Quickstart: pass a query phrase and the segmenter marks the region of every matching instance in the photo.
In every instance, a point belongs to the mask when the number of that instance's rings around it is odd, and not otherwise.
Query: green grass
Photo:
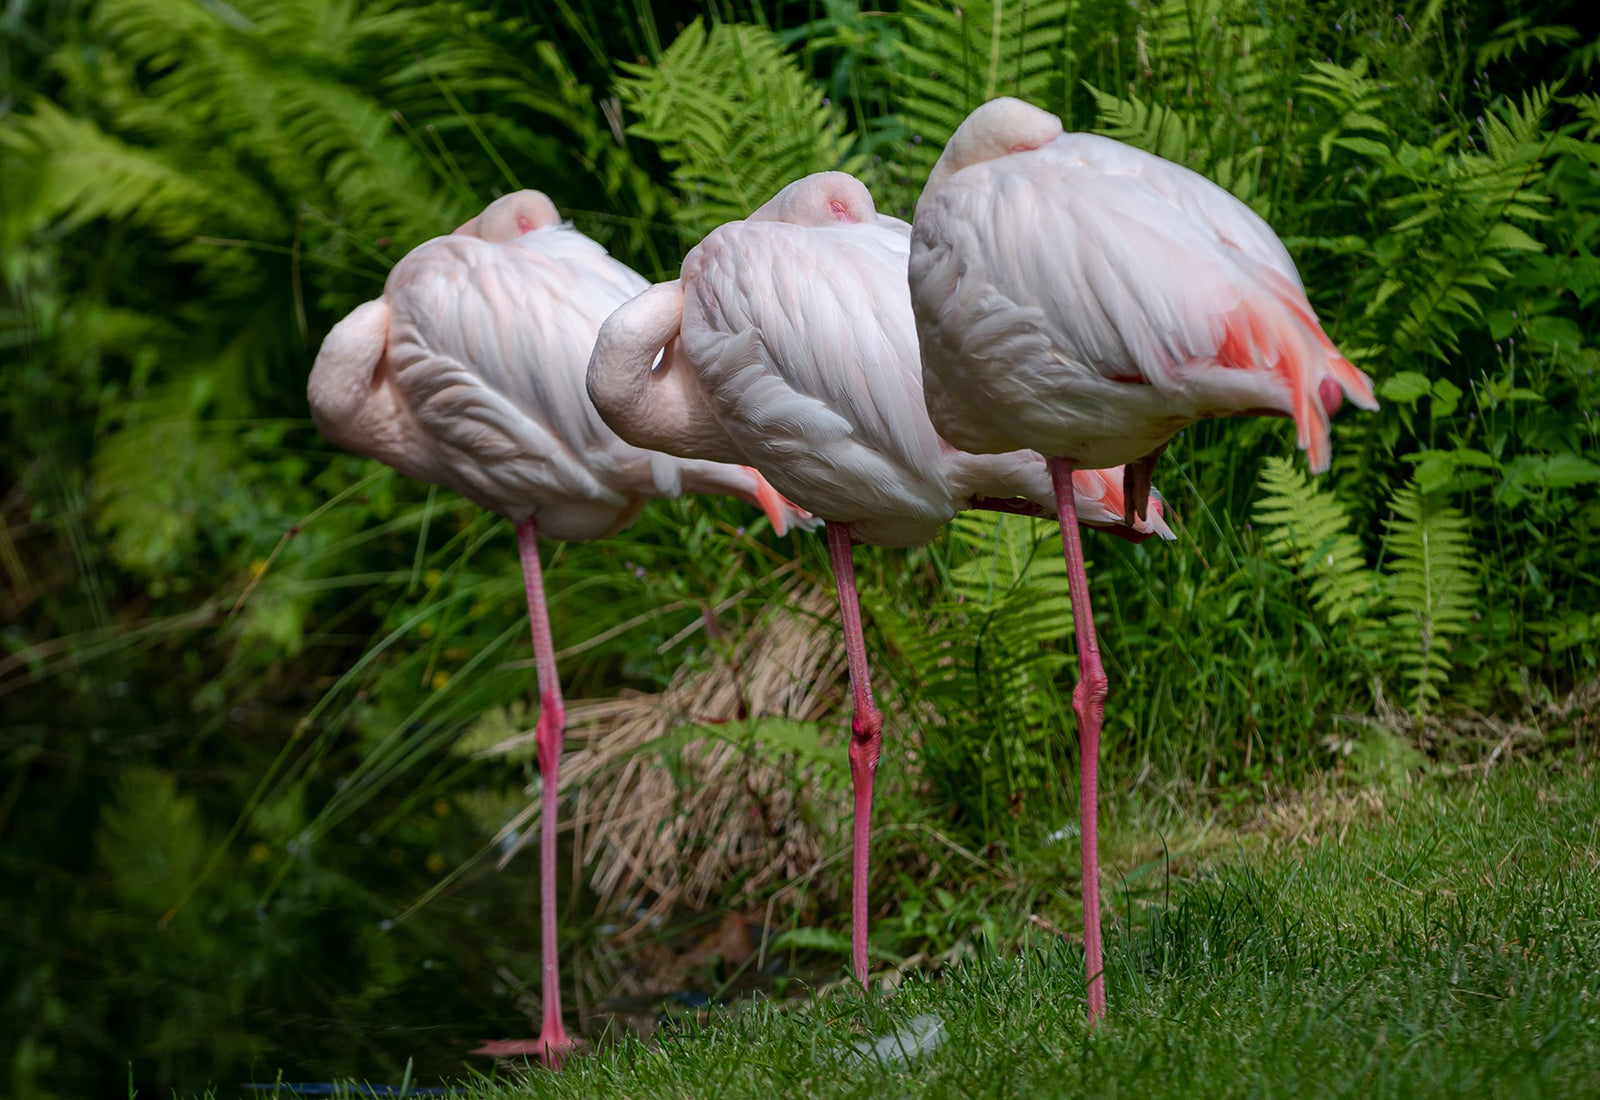
[[[1110,1020],[1092,1033],[1084,1024],[1082,956],[1066,943],[953,968],[940,977],[912,976],[896,992],[868,1000],[845,993],[820,997],[797,1010],[760,1007],[647,1044],[628,1038],[556,1075],[538,1072],[522,1085],[482,1087],[485,1098],[612,1097],[1098,1096],[1189,1097],[1579,1096],[1600,1094],[1600,793],[1594,768],[1508,766],[1479,781],[1432,781],[1321,821],[1320,840],[1250,837],[1237,854],[1174,888],[1171,904],[1119,923],[1108,944]],[[865,1064],[847,1054],[855,1040],[888,1032],[925,1012],[943,1017],[947,1039],[934,1053],[909,1067]]]

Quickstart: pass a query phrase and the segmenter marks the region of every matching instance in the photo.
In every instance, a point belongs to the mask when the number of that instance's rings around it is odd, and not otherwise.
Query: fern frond
[[[1413,707],[1419,714],[1439,696],[1438,685],[1449,676],[1451,639],[1466,633],[1475,609],[1479,581],[1471,561],[1467,518],[1456,509],[1429,499],[1413,483],[1396,492],[1390,502],[1395,515],[1387,520],[1391,558],[1387,566],[1391,579],[1387,602],[1393,610],[1390,620],[1396,631],[1396,657],[1414,684]]]
[[[272,107],[285,139],[312,165],[316,166],[346,217],[370,237],[390,237],[409,245],[447,231],[461,212],[459,197],[441,193],[435,174],[395,132],[391,112],[349,88],[336,83],[307,80],[274,88]]]
[[[1308,136],[1314,138],[1322,163],[1327,164],[1336,143],[1343,147],[1370,152],[1387,150],[1377,139],[1391,137],[1391,131],[1379,116],[1383,109],[1383,91],[1380,82],[1366,75],[1368,66],[1366,57],[1360,57],[1349,67],[1326,61],[1314,62],[1300,84],[1300,96],[1321,105],[1323,110],[1313,132],[1311,123],[1304,123]]]
[[[1219,121],[1228,116],[1241,120],[1256,118],[1279,107],[1273,88],[1274,75],[1261,50],[1268,37],[1258,6],[1245,0],[1168,0],[1152,7],[1142,46],[1155,89],[1174,102],[1181,101]]]
[[[821,87],[811,80],[775,33],[761,26],[722,23],[708,30],[698,18],[683,30],[656,65],[624,63],[617,87],[622,100],[640,117],[628,132],[655,143],[666,161],[673,165],[673,178],[684,200],[675,217],[692,242],[723,222],[742,218],[794,179],[822,170],[858,171],[841,110],[825,101]]]
[[[1510,275],[1505,262],[1516,254],[1542,250],[1543,245],[1514,223],[1543,221],[1545,215],[1537,208],[1550,200],[1533,189],[1542,177],[1541,161],[1553,137],[1542,130],[1552,97],[1542,86],[1486,115],[1480,129],[1483,152],[1447,153],[1461,135],[1447,134],[1427,148],[1403,145],[1393,150],[1375,143],[1376,152],[1347,140],[1339,143],[1360,153],[1370,152],[1386,173],[1413,186],[1382,205],[1395,220],[1387,231],[1384,251],[1400,258],[1385,274],[1363,310],[1361,331],[1355,343],[1389,350],[1402,359],[1419,350],[1444,359],[1454,352],[1460,332],[1481,318],[1482,302]]]
[[[182,893],[200,867],[211,843],[196,799],[179,791],[174,777],[151,767],[136,767],[118,773],[101,814],[101,824],[94,837],[98,865],[109,878],[120,904],[130,911],[153,918],[165,912]]]
[[[105,132],[93,122],[69,114],[48,100],[36,100],[30,114],[16,116],[0,136],[8,156],[33,172],[26,191],[35,198],[33,215],[42,222],[59,221],[65,232],[101,218],[147,227],[170,240],[187,236],[212,220],[231,215],[236,202],[246,211],[259,210],[265,196],[245,183],[238,194],[230,194],[219,186],[220,181],[166,153],[136,146]]]
[[[1358,540],[1348,532],[1349,514],[1334,494],[1308,481],[1295,462],[1280,456],[1268,457],[1259,482],[1263,493],[1253,513],[1253,522],[1262,529],[1262,546],[1271,556],[1295,569],[1309,584],[1312,602],[1330,623],[1365,620],[1367,605],[1374,594],[1375,578],[1367,566]]]
[[[975,548],[971,559],[949,570],[950,593],[967,616],[982,616],[994,642],[1024,658],[1054,646],[1073,632],[1072,610],[1067,584],[1067,567],[1055,541],[1056,524],[985,512],[962,512],[952,522],[953,540]]]
[[[983,779],[976,785],[996,795],[994,806],[1023,791],[1053,792],[1058,781],[1060,724],[1070,709],[1054,686],[1071,662],[1072,609],[1055,523],[982,512],[962,512],[952,521],[942,546],[951,564],[946,599],[910,614],[893,599],[863,593],[875,624],[908,668],[912,692],[958,732],[941,735],[940,744],[961,744],[961,760],[947,759],[948,766],[976,769]]]
[[[998,96],[1013,96],[1061,113],[1067,104],[1064,70],[1072,7],[1064,0],[1017,2],[982,0],[951,6],[926,0],[909,0],[904,9],[902,54],[906,63],[898,81],[900,113],[915,142],[906,148],[904,166],[913,186],[920,187],[954,129],[974,108]]]
[[[1073,661],[1071,646],[1063,643],[1073,635],[1074,623],[1065,563],[1059,549],[1059,529],[1056,523],[981,512],[965,512],[952,521],[949,543],[971,554],[948,571],[951,601],[936,610],[962,639],[957,667],[959,679],[949,685],[956,705],[981,701],[984,727],[981,734],[1008,792],[1039,791],[1051,785],[1057,766],[1052,741],[1068,708],[1054,686]]]
[[[1124,99],[1085,84],[1097,104],[1097,131],[1179,164],[1189,165],[1191,148],[1204,143],[1197,140],[1198,120],[1173,109],[1146,103],[1133,96]]]

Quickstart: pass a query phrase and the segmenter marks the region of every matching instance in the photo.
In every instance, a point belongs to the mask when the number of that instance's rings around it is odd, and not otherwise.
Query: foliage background
[[[1008,93],[1196,168],[1250,202],[1285,237],[1332,337],[1380,382],[1381,413],[1336,420],[1335,469],[1314,488],[1288,463],[1293,435],[1272,421],[1199,424],[1174,445],[1160,478],[1182,534],[1173,547],[1089,546],[1113,692],[1105,770],[1127,798],[1222,810],[1332,767],[1354,783],[1461,763],[1502,743],[1509,716],[1533,747],[1555,752],[1593,734],[1573,691],[1593,682],[1600,643],[1596,301],[1600,294],[1600,101],[1582,3],[1553,0],[1166,0],[860,4],[369,3],[352,0],[12,0],[0,15],[0,623],[0,903],[5,1091],[14,1096],[93,1095],[126,1084],[190,1087],[276,1069],[398,1077],[408,1057],[447,1067],[467,1039],[519,1029],[519,980],[534,974],[530,864],[496,875],[482,857],[496,826],[521,805],[526,764],[450,752],[465,731],[513,724],[531,681],[510,531],[460,501],[326,448],[305,418],[304,380],[321,337],[407,251],[516,185],[541,187],[586,231],[651,278],[670,277],[691,243],[804,172],[837,167],[862,174],[884,210],[907,215],[944,138],[972,105]],[[920,822],[991,859],[1016,906],[1070,912],[1077,872],[1044,838],[1071,815],[1070,615],[1047,525],[965,516],[940,544],[912,553],[857,551],[878,674],[906,750],[887,763],[884,821]],[[632,619],[639,623],[563,659],[572,698],[663,686],[683,661],[716,664],[723,647],[702,637],[662,650],[713,605],[733,638],[783,592],[770,566],[798,555],[803,579],[829,583],[816,539],[775,540],[733,504],[661,504],[617,541],[553,550],[555,633],[575,648]],[[880,875],[883,951],[907,956],[1004,923],[913,840],[894,841]],[[843,717],[807,735],[842,751]],[[837,911],[813,904],[794,919],[840,926]],[[792,741],[765,750],[799,769]]]

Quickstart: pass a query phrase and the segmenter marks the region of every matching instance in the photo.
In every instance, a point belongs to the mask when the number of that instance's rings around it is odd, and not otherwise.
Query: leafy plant
[[[495,832],[525,799],[523,770],[448,752],[465,728],[514,726],[531,686],[513,544],[504,525],[449,497],[325,448],[304,418],[303,383],[318,339],[338,315],[376,293],[392,260],[514,186],[538,186],[617,255],[657,278],[674,270],[686,244],[809,170],[842,167],[866,178],[882,210],[904,214],[952,128],[983,98],[1010,93],[1189,165],[1245,198],[1286,240],[1329,335],[1379,382],[1383,410],[1335,419],[1335,468],[1313,485],[1290,463],[1287,425],[1267,418],[1196,424],[1175,440],[1157,475],[1180,542],[1133,547],[1090,533],[1090,582],[1112,691],[1103,752],[1119,798],[1227,813],[1320,767],[1340,716],[1366,712],[1375,671],[1428,720],[1548,713],[1550,743],[1587,745],[1582,690],[1600,670],[1600,499],[1600,359],[1590,319],[1600,301],[1600,102],[1587,87],[1597,55],[1569,1],[1495,13],[1467,5],[1211,0],[911,4],[885,12],[833,0],[761,10],[600,0],[583,5],[155,0],[35,1],[0,19],[8,111],[0,121],[0,338],[9,368],[0,400],[0,736],[9,769],[0,782],[0,904],[11,939],[4,1024],[14,1094],[88,1095],[136,1081],[159,1092],[245,1072],[217,1054],[259,1049],[351,1074],[353,1050],[396,1078],[419,1043],[460,1062],[444,1035],[493,1033],[519,1016],[517,977],[536,973],[522,872],[482,874]],[[1074,904],[1052,830],[1072,813],[1071,618],[1052,524],[982,516],[927,549],[857,553],[875,670],[888,716],[876,902],[896,951],[965,950],[1000,909],[966,904],[972,873],[1005,878],[1007,905]],[[550,597],[569,700],[669,684],[679,663],[722,652],[796,575],[827,585],[816,539],[776,543],[738,505],[662,503],[614,541],[558,549]],[[819,711],[732,723],[733,759],[765,768],[784,797],[815,770],[841,781],[844,685],[824,683],[806,695]],[[768,863],[696,884],[706,903],[788,889]],[[1391,777],[1416,767],[1414,750],[1391,736],[1346,775]],[[670,805],[701,806],[691,771],[657,774]],[[803,941],[837,942],[837,911],[809,904]],[[200,1017],[226,1042],[196,1044],[164,1021]],[[800,891],[829,899],[841,884],[817,877]]]
[[[1414,485],[1403,488],[1390,499],[1396,516],[1388,521],[1391,558],[1387,568],[1393,580],[1387,600],[1396,610],[1391,621],[1409,644],[1397,646],[1397,656],[1414,684],[1413,707],[1419,712],[1439,697],[1438,684],[1447,677],[1452,665],[1447,655],[1453,638],[1465,633],[1473,615],[1477,587],[1471,566],[1466,517],[1457,510],[1425,497]]]
[[[909,211],[945,140],[972,109],[997,96],[1010,95],[1060,110],[1069,94],[1064,79],[1073,29],[1072,6],[1065,0],[1019,3],[986,0],[955,6],[920,0],[908,0],[902,18],[904,40],[899,47],[903,61],[896,69],[897,110],[909,141],[896,158],[899,168],[897,186],[892,185],[880,205]]]
[[[719,223],[742,218],[794,179],[818,171],[859,169],[859,162],[851,157],[841,109],[826,102],[822,90],[806,76],[775,33],[761,26],[725,22],[708,28],[698,19],[689,24],[655,64],[622,63],[619,67],[628,75],[618,81],[619,95],[641,118],[628,132],[656,143],[684,202],[674,213],[690,245]]]
[[[959,514],[949,527],[945,596],[909,618],[890,599],[870,598],[874,620],[907,665],[904,706],[928,714],[921,727],[924,771],[943,799],[961,807],[970,825],[985,833],[1028,809],[1047,819],[1062,792],[1065,705],[1055,683],[1074,663],[1060,644],[1072,635],[1074,622],[1055,525],[986,511]]]
[[[1336,497],[1324,488],[1311,483],[1291,459],[1274,456],[1265,460],[1260,482],[1263,494],[1257,502],[1252,518],[1263,528],[1262,544],[1267,553],[1290,565],[1308,582],[1310,599],[1331,625],[1347,619],[1357,623],[1365,621],[1373,587],[1360,542],[1348,531],[1349,516]]]
[[[1332,494],[1309,483],[1286,459],[1268,458],[1262,477],[1263,496],[1254,516],[1263,527],[1263,551],[1291,566],[1308,582],[1310,599],[1331,625],[1347,619],[1352,626],[1346,637],[1373,636],[1376,625],[1369,612],[1378,601],[1391,609],[1383,645],[1413,684],[1410,695],[1418,715],[1441,697],[1438,688],[1454,667],[1448,655],[1453,639],[1465,633],[1479,605],[1479,590],[1469,561],[1468,520],[1461,512],[1425,495],[1414,483],[1398,490],[1389,498],[1387,582],[1367,566],[1360,544],[1347,530],[1349,519],[1346,509]]]

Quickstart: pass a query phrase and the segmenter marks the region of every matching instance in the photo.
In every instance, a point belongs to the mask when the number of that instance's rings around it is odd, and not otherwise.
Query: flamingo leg
[[[843,624],[854,702],[849,758],[853,783],[854,803],[851,917],[852,921],[852,969],[858,981],[865,987],[868,973],[867,942],[871,812],[874,779],[879,760],[883,719],[873,700],[854,574],[850,536],[846,525],[828,521],[826,528]]]
[[[1079,678],[1072,697],[1080,738],[1081,776],[1081,852],[1088,1009],[1091,1024],[1105,1015],[1105,1003],[1098,868],[1098,807],[1097,790],[1100,735],[1108,686],[1096,643],[1072,485],[1072,464],[1063,458],[1048,460],[1058,507],[1063,547],[1069,571],[1069,586],[1079,663]]]
[[[501,1057],[534,1056],[552,1068],[560,1068],[570,1050],[581,1042],[567,1037],[562,1019],[558,963],[556,895],[556,847],[559,762],[564,743],[565,716],[545,598],[534,523],[531,516],[515,525],[525,584],[541,702],[536,738],[541,784],[540,861],[543,1021],[539,1039],[490,1041],[473,1052]]]

